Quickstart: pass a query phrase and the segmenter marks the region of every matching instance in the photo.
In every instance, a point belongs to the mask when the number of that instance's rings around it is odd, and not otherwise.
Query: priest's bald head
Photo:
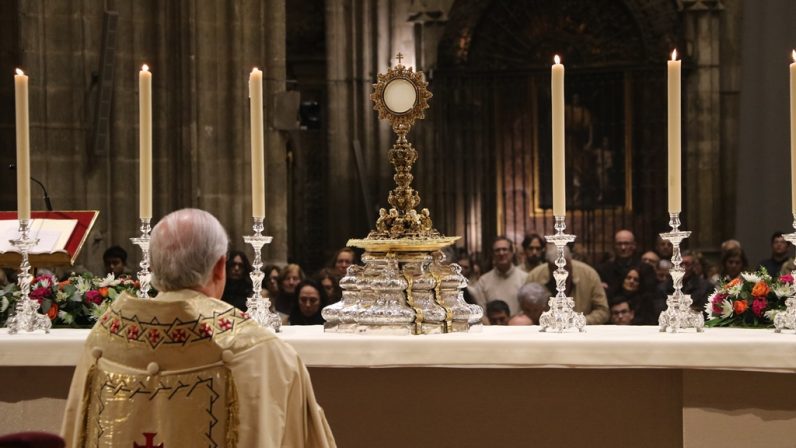
[[[153,276],[152,283],[160,291],[173,291],[183,289],[192,289],[211,297],[221,298],[226,280],[226,256],[229,240],[224,228],[216,218],[208,212],[197,209],[182,209],[166,215],[153,229],[151,234],[150,249],[151,267]]]

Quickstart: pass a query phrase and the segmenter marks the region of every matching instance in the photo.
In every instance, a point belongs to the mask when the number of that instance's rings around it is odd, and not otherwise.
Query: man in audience
[[[108,248],[103,254],[103,262],[106,269],[106,274],[113,274],[115,278],[131,274],[127,269],[126,263],[128,254],[123,248],[117,245],[115,245]]]
[[[687,250],[682,252],[682,265],[684,272],[682,292],[691,296],[692,302],[692,308],[696,310],[703,310],[708,296],[712,289],[711,284],[704,278],[697,274],[698,270],[696,270],[694,265],[698,262],[695,257],[692,251]],[[668,294],[672,294],[674,290],[671,277],[668,278],[666,290]]]
[[[271,331],[260,326],[246,314],[219,300],[225,284],[228,237],[216,218],[201,209],[183,209],[164,216],[151,232],[151,266],[154,284],[161,293],[154,299],[141,299],[125,293],[115,300],[91,331],[73,377],[61,430],[69,447],[97,446],[108,447],[160,446],[319,447],[335,446],[334,440],[321,408],[316,402],[307,370],[295,351]]]
[[[669,260],[665,259],[661,259],[657,264],[655,269],[656,273],[656,277],[658,285],[659,290],[665,293],[667,286],[667,282],[670,278],[670,270],[673,265]]]
[[[789,243],[784,238],[782,232],[775,232],[772,236],[770,241],[771,247],[771,257],[760,262],[759,267],[762,267],[766,268],[767,272],[774,277],[778,276],[784,263],[788,259]]]
[[[603,324],[609,320],[609,311],[606,294],[598,274],[594,269],[582,262],[570,258],[569,247],[564,247],[564,254],[567,263],[565,267],[569,273],[565,292],[569,297],[573,297],[575,302],[575,311],[584,313],[588,325]],[[537,283],[546,286],[550,294],[556,294],[556,286],[552,272],[558,267],[554,264],[557,256],[557,250],[554,245],[548,244],[546,251],[547,265],[538,266],[528,274],[527,281]]]
[[[545,246],[546,244],[544,238],[535,233],[526,235],[522,242],[522,246],[525,256],[523,268],[524,271],[529,272],[538,265],[545,263]]]
[[[521,311],[509,321],[508,325],[538,325],[541,314],[545,311],[549,300],[550,294],[547,288],[537,283],[527,283],[520,288],[518,295],[518,299]]]
[[[648,251],[643,253],[641,257],[641,261],[649,265],[654,268],[655,268],[660,260],[660,258],[656,252],[652,251]]]
[[[663,239],[659,236],[657,237],[655,251],[661,259],[670,260],[672,256],[673,252],[673,247],[671,242],[667,240]]]
[[[470,291],[477,303],[485,309],[489,302],[498,299],[504,300],[508,304],[511,316],[519,312],[519,306],[517,300],[517,290],[525,283],[526,273],[514,265],[514,254],[513,243],[506,237],[500,236],[492,243],[492,257],[493,269],[482,275],[476,283],[470,287]]]
[[[505,301],[497,299],[489,302],[486,309],[486,314],[490,325],[508,325],[510,314],[509,307]]]
[[[640,261],[636,253],[636,244],[634,235],[630,230],[623,229],[616,233],[614,239],[614,255],[613,259],[599,266],[597,269],[604,288],[608,291],[615,291],[619,289],[630,267],[638,265]]]
[[[634,312],[627,300],[620,296],[611,304],[611,324],[616,325],[631,325],[634,318]]]

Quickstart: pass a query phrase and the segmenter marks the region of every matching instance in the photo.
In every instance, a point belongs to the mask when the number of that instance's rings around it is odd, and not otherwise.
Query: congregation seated
[[[549,300],[550,295],[547,288],[537,283],[527,283],[522,286],[518,292],[518,301],[520,306],[521,312],[510,319],[508,325],[538,325],[541,314],[546,310]]]
[[[696,262],[693,252],[687,250],[682,252],[682,266],[684,273],[682,284],[682,292],[691,296],[692,302],[692,310],[702,311],[709,295],[713,288],[711,283],[701,276],[696,274],[694,266]],[[666,284],[666,294],[672,294],[674,290],[672,279],[669,277]]]
[[[575,303],[574,310],[585,314],[587,325],[605,324],[609,319],[609,309],[605,290],[598,274],[594,269],[585,263],[572,259],[568,247],[564,246],[564,253],[566,264],[565,268],[569,273],[566,280],[566,295],[574,298]],[[557,249],[552,244],[548,244],[546,255],[548,263],[534,268],[527,276],[527,282],[539,283],[547,288],[548,295],[556,293],[556,285],[552,272],[556,269],[555,260],[557,256]]]
[[[739,248],[737,249],[733,248],[723,253],[721,260],[720,271],[720,278],[724,280],[731,280],[740,276],[740,274],[748,269],[748,260],[743,250]]]
[[[297,297],[297,303],[293,305],[293,308],[289,317],[289,325],[322,325],[325,321],[321,314],[322,308],[329,304],[325,289],[316,282],[311,280],[306,280],[296,285]]]
[[[519,312],[519,306],[516,298],[517,292],[524,283],[527,274],[514,264],[514,246],[511,240],[501,235],[493,241],[492,248],[492,260],[493,268],[481,276],[475,284],[470,286],[470,292],[478,304],[486,308],[489,302],[499,299],[504,301],[509,307],[510,311],[509,315],[513,315]]]
[[[641,260],[636,253],[636,244],[634,235],[630,230],[623,229],[615,233],[614,240],[614,253],[612,259],[598,266],[597,271],[604,287],[606,291],[617,290],[621,285],[630,267],[638,265]]]
[[[328,298],[328,303],[330,304],[338,302],[342,297],[342,291],[339,285],[340,277],[336,275],[335,271],[330,268],[322,268],[314,277],[314,281],[321,285],[325,292]]]
[[[69,447],[95,446],[237,447],[327,447],[335,443],[322,409],[316,402],[307,370],[295,350],[241,311],[219,300],[226,281],[226,257],[228,238],[219,221],[207,212],[195,209],[183,209],[165,216],[152,230],[150,257],[153,283],[160,292],[155,299],[143,299],[124,293],[112,303],[90,332],[74,374],[64,416],[62,432]]]
[[[272,300],[272,304],[275,312],[279,313],[284,323],[287,319],[291,313],[296,302],[296,286],[301,282],[305,280],[305,276],[301,267],[297,264],[291,263],[286,266],[280,273],[278,280],[278,291]]]
[[[496,298],[488,303],[486,309],[486,315],[489,325],[508,325],[510,317],[510,311],[506,302]]]
[[[222,300],[230,304],[243,311],[247,310],[246,300],[253,294],[252,280],[249,275],[253,269],[245,253],[238,250],[231,250],[228,255],[226,267],[226,274],[227,278],[223,293]]]
[[[114,277],[118,278],[124,276],[132,276],[132,272],[127,269],[127,262],[128,254],[121,246],[115,245],[105,250],[103,254],[103,264],[105,268],[106,274],[113,274]]]
[[[613,304],[620,299],[629,303],[634,316],[631,320],[634,325],[657,325],[659,313],[665,309],[665,297],[658,287],[654,271],[646,263],[642,263],[629,269],[620,287],[609,292],[609,302]]]
[[[628,300],[621,296],[617,296],[611,303],[610,313],[611,312],[610,324],[614,325],[631,325],[635,318],[635,314]]]
[[[758,267],[765,268],[769,274],[775,277],[779,275],[785,262],[788,258],[788,254],[790,247],[790,243],[787,242],[783,236],[782,232],[776,231],[771,237],[770,243],[771,249],[771,255],[768,259],[761,260]]]

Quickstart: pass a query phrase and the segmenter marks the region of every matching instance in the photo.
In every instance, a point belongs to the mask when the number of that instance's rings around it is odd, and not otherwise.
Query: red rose
[[[752,304],[752,311],[758,318],[761,317],[767,306],[767,302],[765,298],[759,297],[754,300]]]
[[[102,295],[97,291],[95,290],[90,290],[85,293],[85,298],[87,302],[92,303],[98,305],[102,303],[103,299]]]
[[[42,286],[35,289],[30,293],[30,297],[32,300],[36,300],[40,305],[44,298],[48,298],[50,296],[51,290],[46,287]]]
[[[794,279],[792,275],[790,274],[784,274],[779,277],[779,281],[782,282],[787,283],[791,283],[791,285],[794,281]]]

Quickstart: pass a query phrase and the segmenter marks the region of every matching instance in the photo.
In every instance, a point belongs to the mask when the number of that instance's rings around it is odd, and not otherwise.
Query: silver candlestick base
[[[140,269],[137,274],[140,285],[137,295],[139,298],[146,299],[150,298],[149,293],[151,280],[150,263],[150,218],[140,218],[140,225],[139,229],[141,234],[138,238],[130,238],[132,243],[140,247],[142,254],[142,258],[139,264]]]
[[[586,320],[583,313],[574,312],[574,298],[566,296],[566,281],[569,274],[565,268],[566,264],[564,249],[567,244],[575,241],[575,235],[563,233],[566,227],[565,216],[554,216],[555,235],[546,236],[547,241],[554,243],[557,249],[556,269],[553,274],[556,284],[557,295],[550,297],[548,305],[549,309],[542,314],[539,320],[541,333],[550,330],[554,332],[561,332],[574,328],[581,332],[585,331]]]
[[[673,281],[674,293],[667,296],[667,309],[660,314],[659,318],[660,332],[665,332],[670,329],[673,334],[684,328],[695,328],[697,332],[704,332],[704,317],[701,311],[694,311],[690,307],[693,302],[690,295],[682,293],[682,283],[685,271],[681,265],[682,259],[680,248],[680,243],[691,235],[690,231],[679,230],[680,222],[679,213],[669,213],[672,231],[660,234],[661,238],[671,242],[673,247],[673,252],[671,261],[673,266],[669,271]]]
[[[254,250],[254,260],[252,264],[253,269],[250,275],[253,285],[253,294],[247,299],[246,304],[248,312],[252,319],[259,323],[262,327],[271,328],[274,332],[279,332],[281,327],[281,320],[278,314],[271,311],[271,303],[269,298],[261,296],[262,284],[265,274],[262,270],[263,262],[262,263],[261,253],[263,246],[270,243],[273,238],[270,236],[263,236],[262,233],[264,229],[263,218],[253,218],[253,227],[254,234],[251,236],[244,236],[245,243],[250,244]]]
[[[778,313],[774,316],[775,333],[780,333],[784,329],[796,329],[796,295],[792,295],[785,300],[786,309]],[[793,225],[795,232],[793,233],[783,235],[784,240],[796,245],[796,213],[793,213]],[[796,270],[791,272],[791,276],[796,276]]]
[[[30,288],[33,277],[30,273],[29,250],[37,244],[39,239],[29,237],[30,225],[30,220],[19,220],[19,237],[14,240],[10,240],[11,244],[18,250],[22,257],[18,282],[21,292],[21,296],[16,305],[15,310],[15,314],[7,320],[8,334],[15,334],[21,330],[31,332],[42,328],[48,334],[52,324],[50,320],[47,316],[38,313],[39,304],[35,301],[30,299]]]

